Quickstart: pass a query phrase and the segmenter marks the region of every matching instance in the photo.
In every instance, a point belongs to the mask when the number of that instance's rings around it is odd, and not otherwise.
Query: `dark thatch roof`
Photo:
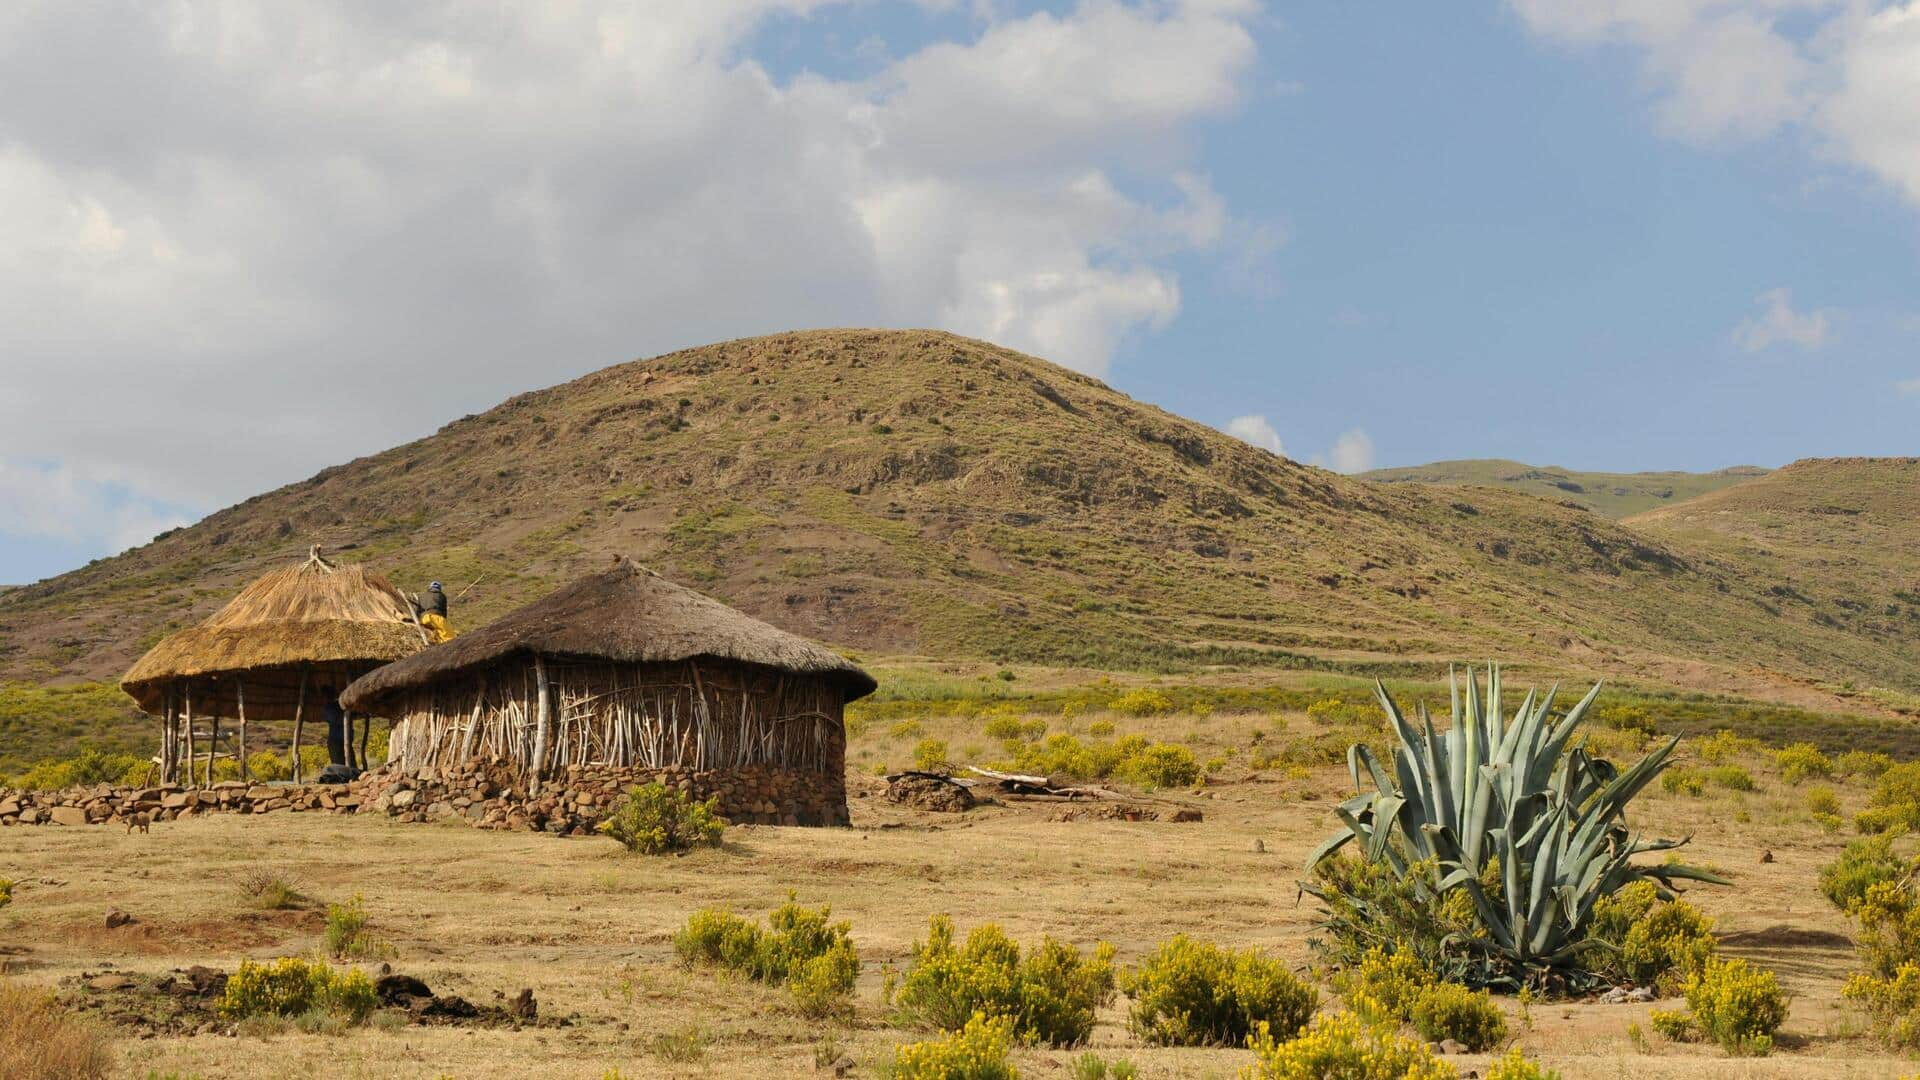
[[[304,563],[270,573],[248,585],[228,604],[201,624],[166,637],[134,664],[120,684],[145,712],[163,712],[170,683],[192,677],[195,713],[235,716],[235,686],[244,682],[249,719],[290,719],[305,669],[315,691],[329,681],[336,688],[370,668],[422,650],[424,642],[407,601],[386,579],[359,566],[331,564],[314,549]],[[309,694],[307,707],[316,709],[318,698]]]
[[[379,714],[394,694],[466,676],[517,654],[634,664],[675,662],[704,658],[758,665],[792,673],[820,675],[841,683],[848,701],[869,694],[877,687],[874,679],[842,656],[822,646],[759,621],[717,601],[666,580],[630,560],[619,559],[612,570],[570,584],[483,627],[379,669],[355,681],[341,696],[349,709]]]

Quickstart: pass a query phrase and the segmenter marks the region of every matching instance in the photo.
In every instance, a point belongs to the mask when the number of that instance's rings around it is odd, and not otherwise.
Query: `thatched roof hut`
[[[298,721],[321,706],[315,695],[322,685],[338,689],[373,668],[421,650],[427,642],[407,600],[384,578],[355,565],[335,565],[313,548],[303,563],[272,572],[246,586],[232,601],[202,623],[164,638],[128,670],[120,685],[146,712],[166,718],[169,737],[163,751],[163,775],[172,780],[179,764],[173,743],[190,739],[194,717],[213,719],[216,739],[219,718]]]
[[[410,770],[445,770],[477,758],[506,763],[537,786],[541,777],[573,765],[712,774],[750,769],[806,790],[811,811],[788,815],[826,823],[845,819],[843,705],[876,689],[874,679],[840,655],[662,578],[632,561],[617,560],[613,569],[567,586],[480,628],[374,671],[349,686],[341,698],[348,708],[394,719],[388,762]]]

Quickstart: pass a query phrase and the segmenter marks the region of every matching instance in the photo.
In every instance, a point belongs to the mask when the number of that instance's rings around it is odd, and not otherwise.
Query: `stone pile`
[[[655,780],[698,799],[718,797],[718,812],[730,822],[784,825],[848,825],[844,777],[759,767],[720,771],[572,766],[544,781],[537,796],[504,764],[476,759],[443,774],[373,770],[347,784],[272,784],[231,781],[198,790],[172,786],[129,788],[104,785],[51,792],[0,791],[0,826],[43,824],[76,825],[132,822],[139,813],[158,823],[206,813],[332,812],[378,812],[413,822],[455,816],[479,827],[583,835],[592,831],[629,787]]]

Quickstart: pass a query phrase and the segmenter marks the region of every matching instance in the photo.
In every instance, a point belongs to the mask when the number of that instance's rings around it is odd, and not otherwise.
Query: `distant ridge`
[[[317,543],[346,561],[367,561],[404,589],[448,582],[457,626],[472,627],[629,552],[667,576],[782,628],[859,653],[992,658],[1115,669],[1321,667],[1387,675],[1434,673],[1451,660],[1497,656],[1559,670],[1745,693],[1790,693],[1841,680],[1920,691],[1920,602],[1865,616],[1840,592],[1785,606],[1776,590],[1801,588],[1803,567],[1608,519],[1564,498],[1544,499],[1516,490],[1368,482],[1301,465],[1120,394],[1096,380],[988,343],[930,331],[819,330],[726,342],[608,368],[451,422],[435,434],[249,499],[128,553],[0,596],[0,679],[96,679],[114,676],[163,633],[203,617],[246,581]]]
[[[1575,502],[1605,516],[1617,519],[1683,501],[1768,474],[1768,469],[1744,464],[1701,474],[1677,471],[1626,473],[1573,470],[1557,466],[1535,466],[1506,459],[1471,459],[1434,462],[1426,465],[1378,469],[1359,474],[1363,479],[1384,483],[1412,483],[1504,487],[1543,497]]]

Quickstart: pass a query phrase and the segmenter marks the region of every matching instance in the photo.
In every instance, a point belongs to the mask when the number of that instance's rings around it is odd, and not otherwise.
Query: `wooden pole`
[[[197,762],[194,743],[193,720],[190,682],[184,688],[185,707],[183,721],[185,730],[187,779],[189,787],[198,787],[196,771]]]
[[[292,758],[290,775],[296,783],[302,780],[302,770],[300,757],[303,717],[304,698],[311,669],[303,667],[297,695],[291,753]]]
[[[249,780],[249,772],[247,758],[247,723],[244,698],[244,682],[236,682],[238,721],[238,777],[244,782]]]
[[[534,659],[537,692],[536,709],[536,731],[530,783],[532,794],[538,795],[544,765],[548,736],[550,705],[550,693],[548,676],[543,657],[537,654]]]
[[[160,757],[161,764],[160,775],[160,783],[165,784],[171,783],[172,744],[175,733],[175,699],[174,688],[170,680],[163,712],[163,730]]]
[[[369,766],[367,755],[367,744],[372,718],[364,715],[361,720],[359,740],[359,768],[365,771]]]
[[[349,768],[354,767],[354,714],[349,710],[343,710],[343,726],[342,747],[345,763]]]
[[[205,772],[207,786],[211,787],[214,782],[214,766],[220,735],[220,714],[217,707],[212,712],[210,718],[210,730],[206,757]]]

